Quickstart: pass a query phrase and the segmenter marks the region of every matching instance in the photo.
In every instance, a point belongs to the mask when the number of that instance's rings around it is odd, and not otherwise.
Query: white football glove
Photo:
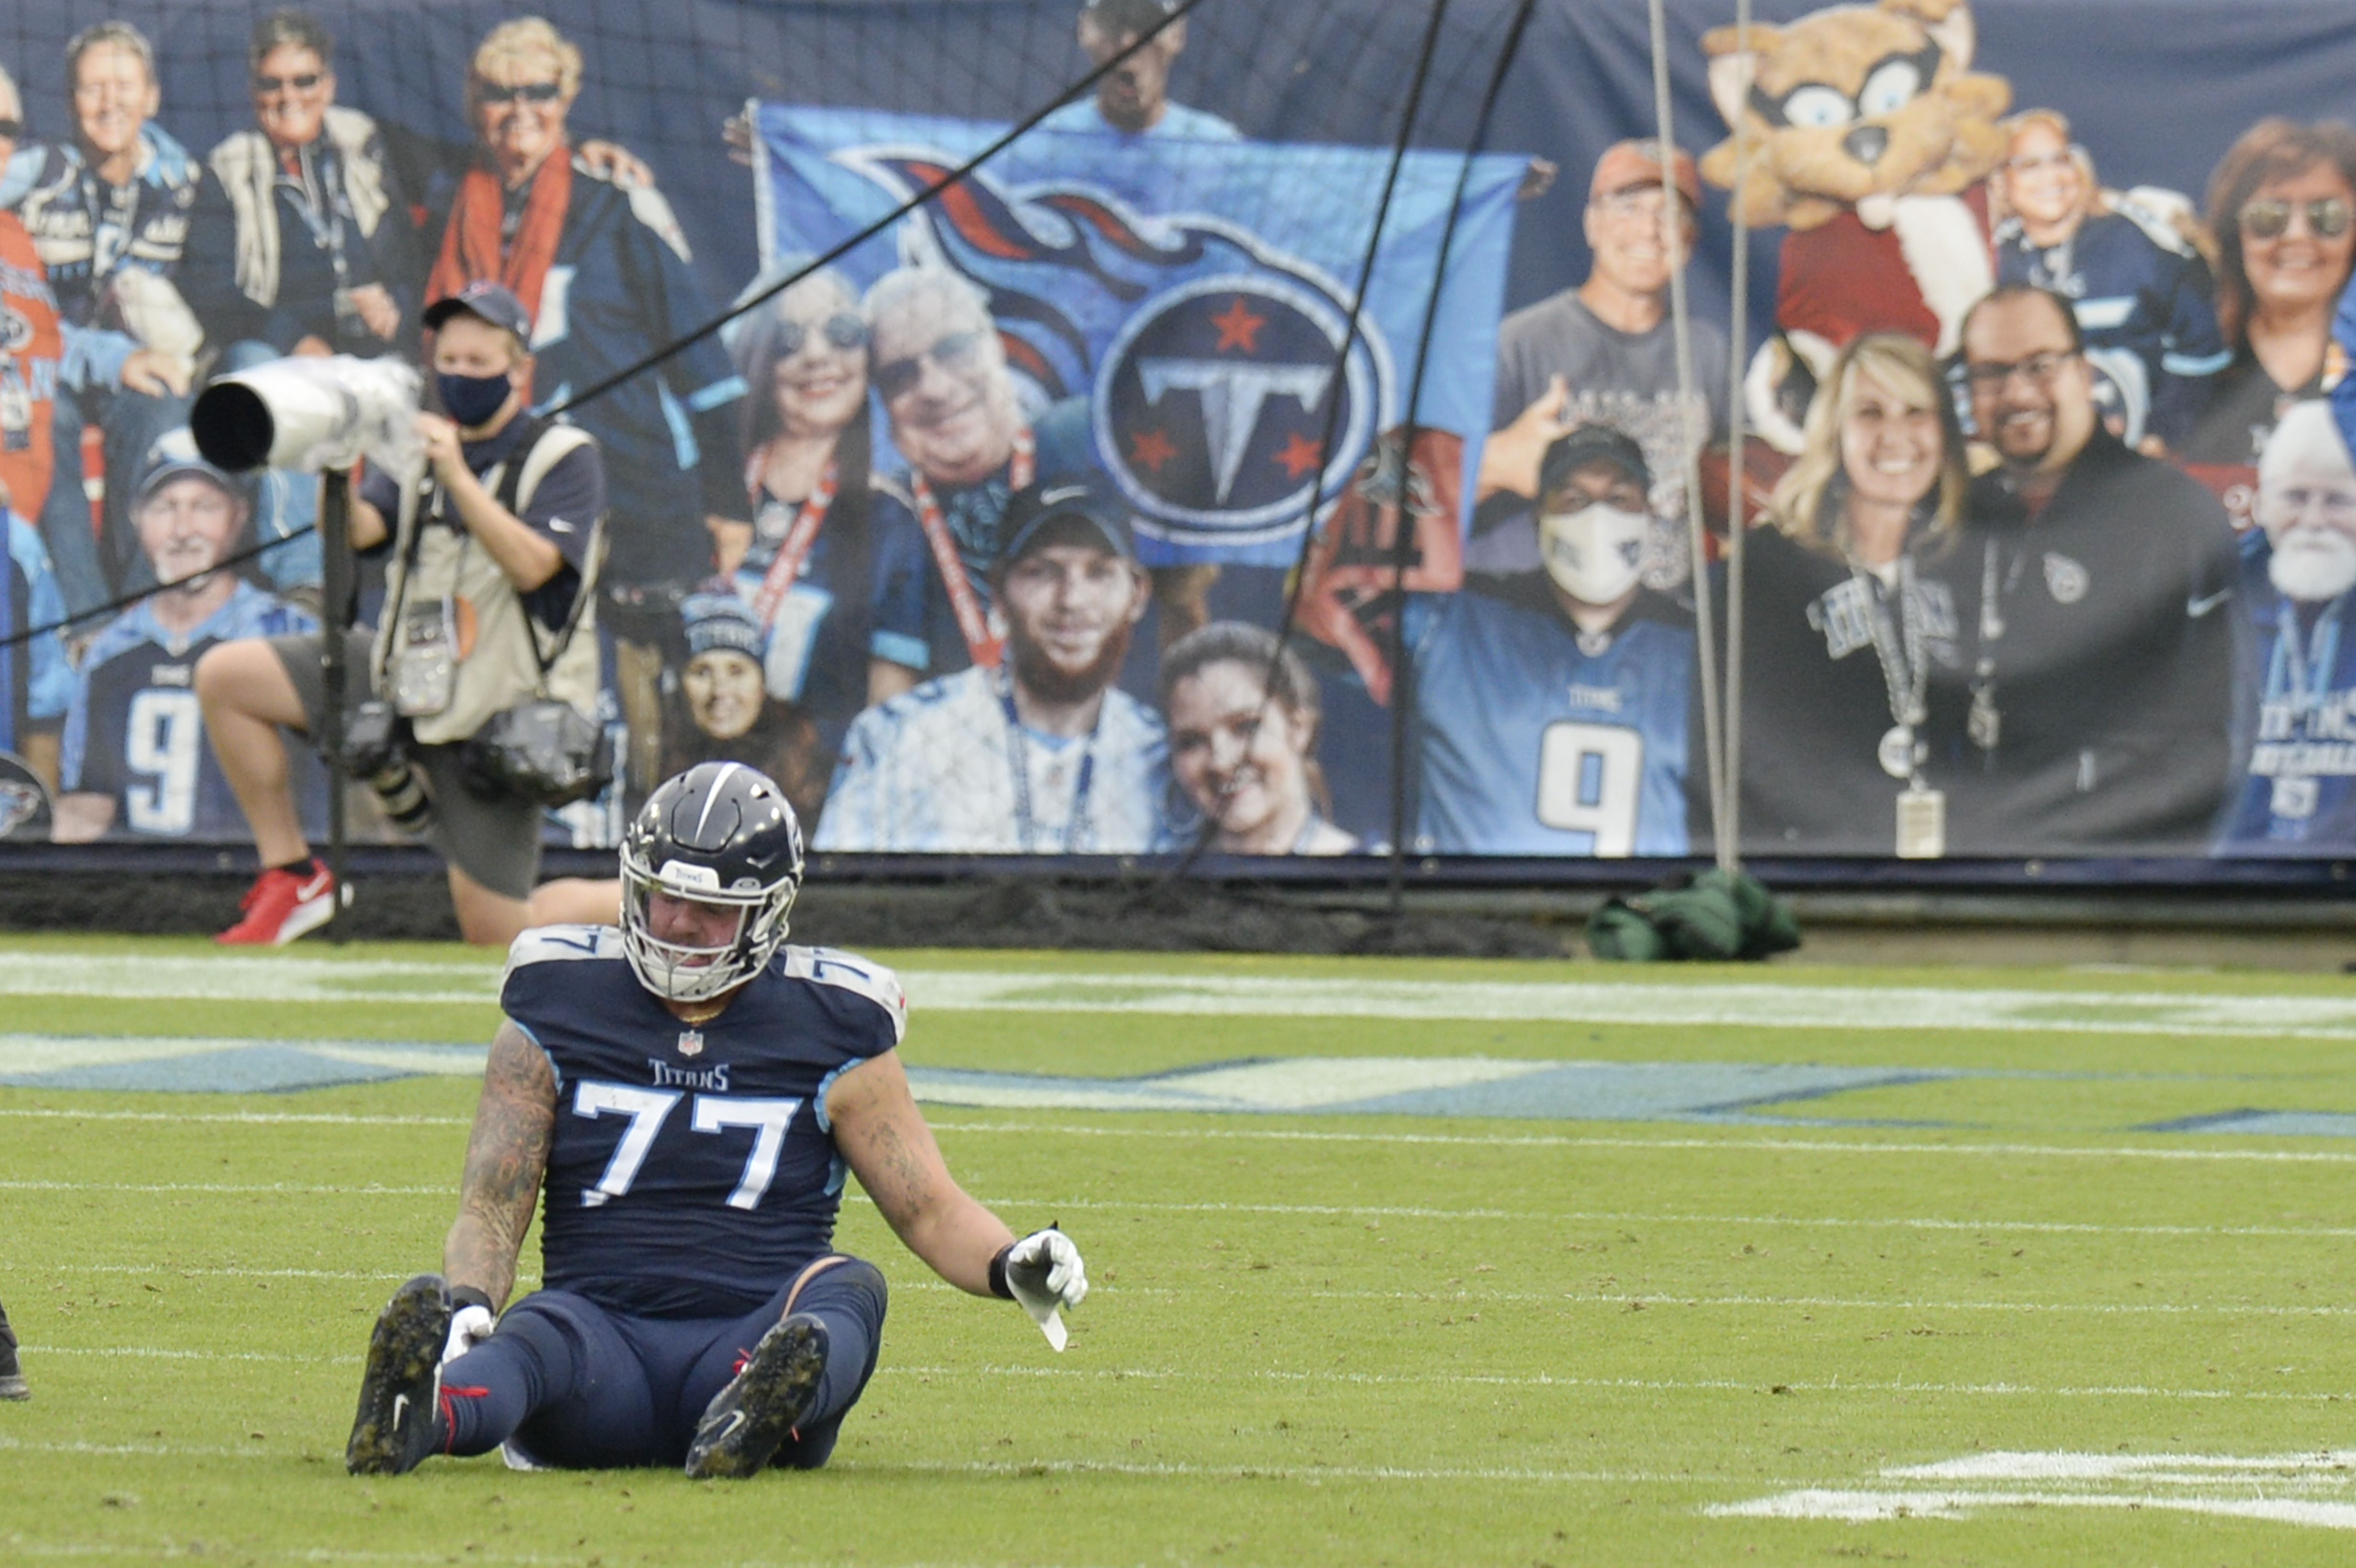
[[[444,1366],[467,1353],[490,1337],[495,1328],[496,1319],[489,1308],[477,1305],[466,1305],[458,1307],[453,1317],[448,1337],[440,1364]]]
[[[1051,1228],[1032,1233],[1011,1245],[1006,1255],[1005,1280],[1014,1297],[1040,1328],[1054,1350],[1065,1350],[1068,1337],[1057,1309],[1077,1307],[1088,1291],[1083,1261],[1076,1244],[1058,1230]]]

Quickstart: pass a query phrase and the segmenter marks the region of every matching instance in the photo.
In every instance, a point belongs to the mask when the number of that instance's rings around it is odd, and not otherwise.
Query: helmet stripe
[[[729,778],[734,772],[743,769],[744,764],[733,761],[725,763],[720,773],[714,777],[707,792],[706,804],[699,819],[693,837],[698,842],[701,841],[704,827]]]

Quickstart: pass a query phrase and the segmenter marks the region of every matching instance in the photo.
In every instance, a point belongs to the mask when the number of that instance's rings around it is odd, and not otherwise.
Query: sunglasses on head
[[[920,354],[879,364],[873,370],[873,381],[880,394],[889,402],[915,388],[921,379],[923,360],[929,359],[945,371],[954,373],[969,368],[979,356],[984,336],[981,331],[970,329],[945,336]]]
[[[264,94],[273,94],[289,89],[298,91],[307,92],[316,88],[322,80],[322,74],[317,72],[306,72],[289,76],[256,75],[253,80],[255,91]]]
[[[831,316],[816,327],[832,347],[847,350],[862,347],[868,340],[868,326],[859,315],[845,312]],[[813,329],[811,325],[782,317],[777,324],[777,340],[780,357],[790,357],[799,353],[808,341]]]
[[[480,81],[477,87],[477,101],[486,104],[508,104],[519,101],[538,104],[552,103],[562,96],[562,89],[559,82],[537,82],[506,86]]]
[[[2286,232],[2294,211],[2303,208],[2309,231],[2319,238],[2336,239],[2348,230],[2351,220],[2351,204],[2340,197],[2325,197],[2297,204],[2278,198],[2264,198],[2248,202],[2239,212],[2239,226],[2247,236],[2262,240],[2274,240]]]

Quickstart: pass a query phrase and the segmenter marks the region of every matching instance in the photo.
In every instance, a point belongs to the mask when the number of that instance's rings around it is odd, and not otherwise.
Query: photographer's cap
[[[1652,482],[1649,465],[1640,444],[1626,433],[1610,425],[1591,423],[1578,426],[1548,444],[1541,459],[1539,490],[1540,499],[1558,489],[1580,467],[1599,459],[1611,463],[1649,491]]]
[[[1046,541],[1050,529],[1068,521],[1077,521],[1095,534],[1108,552],[1133,563],[1137,558],[1129,507],[1104,482],[1082,476],[1066,475],[1041,480],[1011,496],[1003,519],[1004,543],[998,563],[1002,570]]]
[[[192,475],[206,479],[234,499],[247,499],[247,491],[233,475],[202,458],[187,426],[167,430],[145,453],[145,464],[134,493],[134,506],[145,503],[161,486],[180,476]]]
[[[476,315],[490,325],[514,334],[519,342],[529,344],[533,327],[530,313],[513,292],[496,280],[477,279],[468,283],[455,293],[427,304],[421,318],[424,329],[438,329],[451,315],[463,312]]]

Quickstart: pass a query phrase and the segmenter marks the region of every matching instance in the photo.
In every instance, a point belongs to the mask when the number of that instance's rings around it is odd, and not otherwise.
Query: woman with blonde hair
[[[1910,336],[1871,334],[1853,341],[1833,363],[1806,418],[1804,450],[1772,494],[1772,525],[1746,538],[1741,823],[1747,846],[1759,852],[1924,857],[1944,852],[1944,799],[1933,782],[1933,704],[1951,696],[1961,667],[1954,598],[1946,585],[1920,570],[1946,552],[1960,520],[1968,477],[1954,401],[1928,349]]]

